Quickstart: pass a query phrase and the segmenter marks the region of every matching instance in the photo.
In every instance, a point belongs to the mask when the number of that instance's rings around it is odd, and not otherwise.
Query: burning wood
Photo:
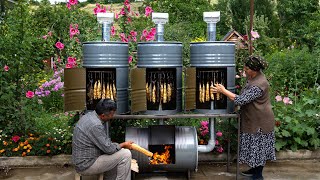
[[[170,164],[171,162],[170,155],[170,151],[169,149],[173,147],[169,145],[164,147],[165,151],[165,153],[164,151],[161,155],[157,152],[154,153],[152,157],[153,159],[150,160],[150,164],[154,164],[152,165],[159,164]]]
[[[153,153],[145,149],[138,145],[133,143],[132,145],[132,149],[142,153],[150,157],[154,156],[153,155]]]

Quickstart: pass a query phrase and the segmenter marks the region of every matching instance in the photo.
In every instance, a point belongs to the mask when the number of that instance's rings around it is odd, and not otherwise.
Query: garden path
[[[281,160],[274,162],[269,162],[266,167],[264,173],[265,180],[320,180],[320,158],[315,160]],[[2,172],[1,170],[0,179],[13,180],[74,180],[74,171],[73,167],[47,167],[29,168],[12,168],[9,172],[9,176],[4,176],[3,170]],[[231,172],[229,173],[226,172],[226,165],[217,163],[200,163],[198,172],[191,175],[191,180],[231,180],[235,179],[235,170],[236,172],[235,164],[232,164],[230,168]],[[140,174],[136,176],[136,180],[186,180],[185,175],[176,173],[174,174]],[[85,177],[84,180],[94,180],[94,177]],[[245,170],[246,168],[243,164],[240,167],[241,170]],[[239,180],[245,180],[245,177],[239,176]]]

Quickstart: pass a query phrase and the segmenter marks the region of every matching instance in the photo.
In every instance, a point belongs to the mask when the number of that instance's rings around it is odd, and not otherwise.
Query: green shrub
[[[320,99],[316,97],[320,97],[320,90],[315,88],[311,88],[300,93],[300,97],[296,97],[291,95],[288,97],[292,100],[289,101],[278,99],[278,102],[274,100],[274,105],[273,109],[275,114],[276,120],[276,125],[275,129],[276,137],[276,148],[278,151],[282,149],[290,149],[294,151],[298,149],[317,149],[320,145],[320,136],[319,132],[320,128],[320,116],[319,112],[320,106]],[[278,98],[282,96],[278,96]]]

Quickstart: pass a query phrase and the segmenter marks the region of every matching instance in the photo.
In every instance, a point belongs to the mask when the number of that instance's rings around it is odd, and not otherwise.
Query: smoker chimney
[[[102,41],[110,41],[110,34],[111,24],[113,23],[114,17],[114,13],[97,13],[97,22],[98,20],[99,24],[102,24]]]
[[[203,15],[203,19],[207,24],[207,41],[215,41],[216,39],[216,23],[220,21],[220,11],[216,11],[214,12],[204,12]]]
[[[165,25],[168,21],[168,13],[154,13],[153,11],[152,16],[152,20],[156,25],[157,34],[156,39],[159,42],[163,42],[164,40],[164,23]]]

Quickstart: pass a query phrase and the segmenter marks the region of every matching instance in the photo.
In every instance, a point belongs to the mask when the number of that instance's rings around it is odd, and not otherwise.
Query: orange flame
[[[160,156],[158,152],[155,152],[153,155],[152,159],[150,160],[150,164],[154,164],[152,165],[159,164],[170,164],[171,162],[170,158],[169,160],[170,156],[170,152],[169,149],[173,147],[169,145],[164,147],[165,151],[166,152],[163,152]]]

